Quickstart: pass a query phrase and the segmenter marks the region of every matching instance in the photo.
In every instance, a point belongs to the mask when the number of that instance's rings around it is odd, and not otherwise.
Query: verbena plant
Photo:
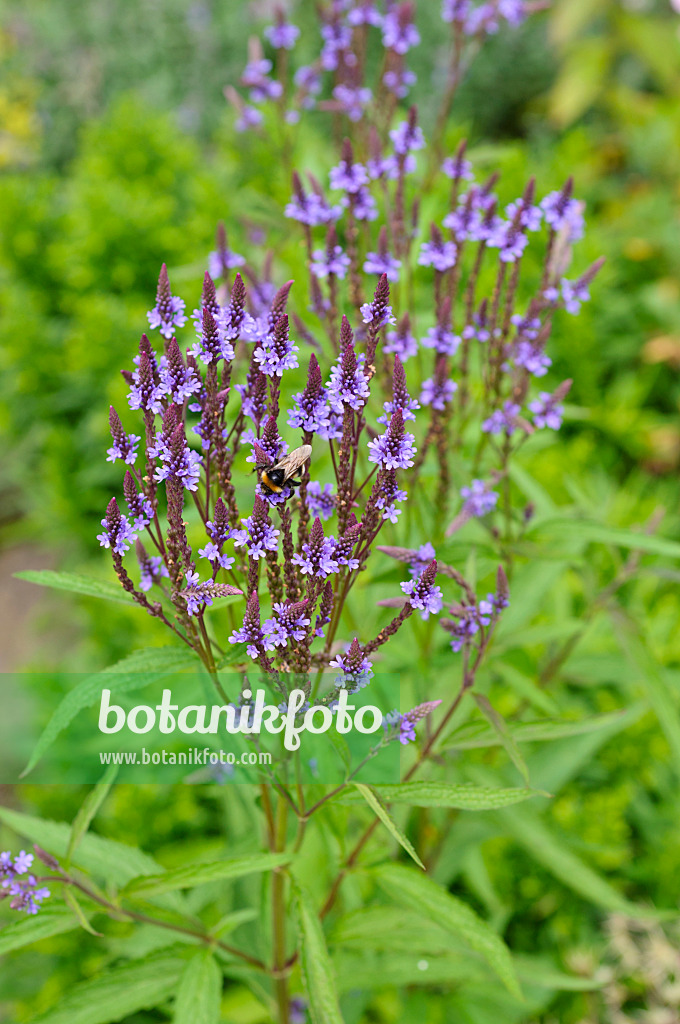
[[[109,775],[90,794],[70,829],[4,812],[3,819],[34,840],[46,870],[37,872],[30,853],[2,854],[3,889],[13,909],[30,915],[0,934],[0,950],[89,924],[94,911],[147,929],[130,962],[83,984],[40,1020],[108,1021],[157,1005],[179,1022],[219,1021],[223,975],[243,980],[279,1023],[342,1021],[338,992],[364,988],[368,972],[384,972],[387,983],[462,982],[492,971],[515,1001],[522,997],[518,971],[498,930],[435,879],[458,810],[498,811],[535,796],[517,740],[478,683],[512,597],[518,561],[526,558],[542,490],[525,478],[519,450],[560,427],[570,381],[549,381],[553,318],[577,314],[600,263],[568,277],[573,247],[583,233],[583,205],[572,194],[572,181],[544,196],[533,179],[512,203],[499,203],[495,175],[478,181],[463,144],[447,153],[447,128],[457,87],[475,48],[504,22],[517,23],[529,12],[522,0],[478,5],[444,0],[441,17],[451,36],[450,66],[429,142],[406,103],[412,79],[406,58],[418,39],[413,4],[336,3],[320,13],[322,52],[311,65],[291,68],[299,32],[282,14],[264,34],[273,59],[254,41],[239,90],[227,88],[240,131],[263,133],[271,160],[289,163],[291,134],[312,109],[325,112],[336,147],[327,182],[291,166],[292,194],[284,212],[304,248],[308,280],[286,281],[269,253],[233,253],[222,225],[193,318],[162,268],[148,328],[125,375],[130,411],[110,409],[111,459],[126,466],[120,494],[109,501],[99,536],[124,590],[178,640],[169,651],[138,652],[117,666],[131,672],[186,663],[183,647],[206,668],[220,697],[247,706],[254,681],[265,678],[285,702],[293,685],[332,709],[342,689],[358,692],[382,666],[399,668],[410,701],[390,714],[381,745],[399,740],[405,751],[402,780],[388,787],[354,782],[357,766],[348,765],[344,781],[330,790],[263,775],[258,791],[227,790],[226,806],[245,808],[252,835],[234,855],[166,870],[141,852],[85,834],[113,780]],[[469,775],[459,782],[462,751],[503,746],[526,786],[501,785],[485,763],[470,758]],[[581,862],[562,857],[560,870],[596,901],[631,907]],[[270,488],[273,471],[300,445],[312,450],[299,464],[300,484]],[[545,739],[622,724],[530,723],[527,739]],[[551,711],[550,700],[516,667],[506,668],[529,705]],[[572,650],[575,633],[552,626],[561,644],[538,683],[547,684]],[[520,831],[550,859],[555,853],[535,817],[518,818]],[[386,582],[377,630],[362,629],[366,605]],[[529,615],[553,578],[549,563],[521,614]],[[422,809],[415,839],[404,825],[399,806]],[[97,585],[63,575],[52,583],[93,593]],[[473,700],[483,718],[466,723],[453,719]],[[241,679],[241,695],[225,693],[224,668]],[[613,594],[635,568],[629,561],[609,583]],[[332,961],[322,923],[334,918]],[[413,653],[394,640],[414,628]],[[254,920],[241,942],[223,936]],[[226,881],[240,884],[233,902],[223,896]],[[587,622],[608,593],[581,612]],[[413,948],[432,953],[434,961],[407,955]],[[363,1012],[344,999],[348,1021]],[[386,836],[404,862],[387,857]],[[449,202],[437,205],[445,179]]]

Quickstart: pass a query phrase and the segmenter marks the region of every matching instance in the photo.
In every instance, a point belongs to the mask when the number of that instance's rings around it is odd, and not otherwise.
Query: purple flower
[[[248,599],[242,627],[232,633],[228,638],[228,642],[232,644],[241,643],[246,643],[248,656],[256,660],[265,650],[265,638],[260,623],[260,615],[259,602],[257,593],[253,592]],[[271,645],[266,647],[271,650]]]
[[[176,339],[172,338],[168,346],[165,362],[161,364],[160,372],[161,382],[166,394],[170,397],[175,404],[181,406],[189,397],[201,390],[201,382],[194,368],[190,365],[185,365]]]
[[[385,434],[368,443],[369,452],[368,461],[378,464],[382,469],[390,469],[409,468],[414,465],[414,456],[416,452],[414,435],[404,431],[404,419],[401,409],[397,408],[393,414]]]
[[[184,301],[178,297],[172,296],[166,267],[163,263],[158,282],[156,305],[147,315],[151,329],[159,328],[162,335],[168,339],[173,336],[175,327],[182,327],[186,322],[186,316],[183,311],[185,307]]]
[[[260,59],[251,62],[247,65],[241,78],[241,82],[245,87],[250,88],[250,98],[252,102],[260,102],[270,99],[278,99],[282,95],[283,87],[279,81],[271,79],[268,75],[272,68],[272,62],[266,59]]]
[[[421,129],[409,119],[400,123],[396,128],[391,130],[389,134],[392,140],[395,152],[400,156],[404,156],[409,153],[422,149],[425,145],[425,139]]]
[[[325,521],[329,519],[335,510],[335,503],[336,499],[330,483],[325,485],[322,491],[321,484],[317,481],[311,481],[307,486],[307,503],[311,514]]]
[[[351,65],[357,61],[351,51],[352,33],[350,28],[336,20],[322,25],[321,32],[324,43],[320,56],[321,67],[327,71],[334,71],[338,66],[340,53],[347,51],[345,55],[345,62]]]
[[[428,330],[426,336],[421,339],[421,344],[425,347],[433,349],[440,355],[453,356],[459,348],[461,338],[442,325],[439,324]]]
[[[368,381],[362,369],[365,358],[363,354],[357,358],[353,347],[350,341],[345,347],[335,366],[331,369],[330,380],[327,385],[329,402],[332,410],[338,413],[342,413],[345,405],[356,411],[362,408],[370,394]]]
[[[383,82],[387,90],[397,98],[402,99],[406,97],[410,89],[417,80],[416,74],[405,67],[398,70],[394,69],[387,71],[383,77]]]
[[[328,405],[328,398],[324,388],[317,358],[313,353],[310,358],[307,383],[304,391],[294,395],[292,400],[293,406],[288,414],[288,425],[295,429],[301,429],[308,433],[322,433],[329,425],[330,411]]]
[[[378,212],[374,199],[366,187],[362,187],[352,194],[353,212],[356,220],[361,221],[371,221],[377,218]]]
[[[410,329],[410,319],[407,313],[399,322],[396,330],[387,332],[384,350],[387,353],[393,353],[399,356],[402,363],[407,361],[411,357],[416,355],[418,351],[418,343]]]
[[[402,363],[398,355],[395,355],[393,377],[393,396],[391,401],[386,401],[383,406],[384,414],[377,418],[377,422],[386,424],[396,409],[400,409],[404,420],[415,420],[414,411],[420,408],[419,403],[410,397],[406,382],[406,378]]]
[[[512,434],[516,428],[516,418],[520,411],[520,406],[507,399],[502,408],[494,410],[491,416],[482,423],[481,431],[495,435],[505,432],[508,437]]]
[[[165,391],[160,381],[156,359],[146,335],[142,335],[140,343],[140,355],[136,358],[137,368],[132,375],[128,397],[128,402],[131,409],[141,409],[148,410],[156,414],[161,412],[163,408],[162,401]]]
[[[302,545],[302,553],[296,553],[293,557],[293,563],[300,566],[303,574],[312,575],[324,579],[330,574],[338,572],[339,568],[334,552],[335,543],[332,537],[325,537],[321,520],[317,517],[314,522],[307,541]]]
[[[401,3],[397,8],[390,11],[386,14],[383,23],[383,34],[382,41],[385,48],[394,50],[397,54],[404,55],[412,47],[418,45],[420,41],[420,36],[418,30],[412,22],[413,16],[413,5],[409,3]]]
[[[260,495],[255,494],[253,514],[242,521],[246,530],[234,531],[232,535],[236,546],[246,546],[250,557],[257,560],[265,556],[267,551],[277,551],[279,532],[269,520],[266,503]]]
[[[161,465],[156,468],[154,479],[158,482],[171,478],[178,479],[188,491],[197,491],[201,465],[201,455],[188,447],[183,426],[180,422],[175,428],[169,440],[164,437],[162,432],[158,432],[154,446],[149,450],[149,454],[161,459]]]
[[[297,602],[275,602],[271,608],[275,615],[263,623],[262,630],[268,643],[276,647],[285,647],[289,640],[302,641],[307,637],[307,628],[312,620],[306,615],[307,599]]]
[[[217,235],[217,248],[209,254],[209,277],[214,280],[227,276],[228,270],[241,266],[245,263],[245,258],[228,247],[226,233],[224,229],[224,225],[220,223]],[[211,310],[215,316],[219,308]],[[214,285],[211,291],[214,298]]]
[[[540,344],[534,344],[530,341],[526,340],[519,340],[517,344],[513,355],[516,365],[523,367],[531,374],[536,377],[544,376],[547,372],[548,368],[552,365],[552,361],[548,355],[544,352]]]
[[[237,132],[244,132],[252,128],[258,127],[263,122],[263,114],[255,107],[244,105],[239,112],[239,117],[234,125]]]
[[[428,378],[423,383],[420,398],[420,403],[425,406],[431,406],[436,410],[443,411],[445,407],[452,399],[454,394],[457,390],[457,385],[454,381],[448,380],[440,380],[433,378]]]
[[[293,343],[289,334],[288,316],[284,313],[277,321],[272,333],[268,334],[263,340],[262,346],[255,351],[254,358],[260,365],[263,373],[268,376],[282,376],[285,370],[295,368],[299,365],[297,358],[298,346]]]
[[[571,197],[571,179],[562,190],[552,192],[541,201],[540,206],[547,224],[555,231],[565,231],[569,242],[575,242],[582,238],[584,232],[583,203]]]
[[[538,399],[529,404],[529,410],[535,415],[533,420],[535,428],[541,428],[546,427],[553,430],[558,430],[561,426],[563,414],[563,406],[556,400],[554,396],[546,392],[540,392]]]
[[[382,26],[383,17],[373,0],[358,0],[357,4],[347,12],[347,23],[353,27],[368,24],[378,27]]]
[[[338,219],[341,215],[342,209],[340,205],[329,206],[324,197],[315,191],[306,193],[298,176],[293,177],[295,191],[290,201],[285,208],[284,212],[285,216],[311,227],[329,223]]]
[[[487,514],[496,506],[498,499],[498,493],[492,490],[489,484],[479,479],[474,479],[471,483],[470,487],[462,487],[460,494],[464,501],[464,511],[471,516],[477,517],[481,517]]]
[[[107,508],[106,516],[100,521],[104,529],[103,533],[96,536],[103,548],[111,548],[114,553],[122,556],[129,549],[136,538],[136,534],[125,516],[121,514],[115,498],[112,498]]]
[[[466,180],[471,180],[474,176],[472,170],[472,164],[460,153],[453,157],[445,158],[441,166],[442,172],[448,177],[455,181]]]
[[[412,552],[409,562],[409,570],[412,576],[420,575],[423,571],[432,561],[435,557],[435,550],[431,542],[427,542]]]
[[[368,274],[386,275],[388,280],[392,282],[398,281],[399,277],[399,270],[401,266],[401,261],[393,257],[387,252],[383,254],[382,253],[368,252],[363,267],[364,272]]]
[[[417,706],[410,711],[398,717],[399,727],[399,740],[401,744],[406,745],[410,742],[415,741],[415,725],[439,706],[442,702],[438,700],[423,703]]]
[[[331,251],[325,250],[315,250],[313,254],[313,261],[310,266],[312,273],[318,278],[324,278],[331,274],[335,275],[339,279],[344,279],[347,269],[350,264],[350,259],[343,251],[341,245],[335,245],[331,247]]]
[[[433,559],[418,578],[400,584],[402,591],[407,595],[409,602],[413,608],[420,610],[422,619],[427,620],[431,614],[437,614],[443,607],[443,598],[441,588],[434,583],[437,571],[437,562]]]
[[[388,303],[389,295],[389,287],[387,275],[383,274],[380,278],[376,287],[373,300],[369,303],[364,303],[360,308],[364,324],[370,324],[372,330],[376,331],[387,324],[396,325],[396,319],[393,315],[392,308]]]
[[[299,28],[280,17],[276,24],[269,26],[264,29],[264,35],[275,49],[284,49],[289,50],[293,49],[300,34]]]
[[[126,465],[133,465],[137,457],[137,447],[141,439],[139,436],[133,434],[127,435],[123,429],[120,419],[112,406],[110,406],[109,421],[113,444],[107,451],[107,461],[113,462],[120,458]]]
[[[331,188],[344,191],[350,194],[355,194],[369,182],[369,176],[363,164],[352,162],[351,153],[346,153],[340,163],[331,169],[329,177]]]
[[[32,915],[38,914],[40,903],[50,896],[50,890],[45,887],[39,887],[36,877],[30,873],[25,880],[20,877],[28,873],[33,861],[33,855],[22,850],[12,861],[11,853],[7,851],[0,853],[0,897],[12,897],[9,908]]]
[[[307,107],[313,106],[314,102],[312,97],[318,94],[321,90],[321,77],[318,71],[313,66],[301,66],[296,71],[294,77],[294,83],[299,88],[303,95],[302,100],[302,106]]]
[[[565,310],[572,315],[578,314],[582,303],[590,299],[590,295],[588,289],[587,284],[579,280],[571,282],[564,278],[561,281],[561,292]]]
[[[348,650],[344,655],[339,655],[330,663],[330,667],[340,670],[334,681],[335,686],[342,689],[346,689],[351,693],[355,693],[369,684],[373,674],[372,663],[364,654],[355,636]]]
[[[439,232],[433,226],[433,236],[431,241],[422,244],[418,264],[424,266],[431,266],[440,272],[444,272],[455,266],[457,257],[457,248],[454,242],[444,240]]]
[[[144,592],[148,592],[154,584],[158,584],[162,578],[169,578],[169,573],[160,556],[149,556],[145,554],[139,558],[141,574],[140,581],[140,589]]]
[[[339,84],[333,90],[333,96],[337,102],[341,112],[345,114],[351,121],[356,122],[360,120],[363,115],[364,109],[368,106],[372,99],[372,91],[366,87],[352,87],[345,84]]]
[[[151,502],[143,493],[138,492],[136,484],[134,479],[130,472],[126,471],[123,488],[126,501],[131,516],[133,521],[132,525],[134,530],[137,531],[144,529],[152,519],[154,514]]]

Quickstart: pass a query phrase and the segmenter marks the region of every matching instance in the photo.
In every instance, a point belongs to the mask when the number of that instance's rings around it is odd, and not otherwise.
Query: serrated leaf
[[[109,791],[118,772],[118,765],[111,765],[106,770],[101,780],[88,794],[76,815],[72,825],[70,838],[66,856],[66,867],[69,864],[74,853]]]
[[[451,951],[452,945],[451,935],[422,915],[399,906],[385,906],[364,907],[350,912],[337,920],[330,937],[332,947],[341,946],[360,950],[406,952],[413,954],[443,954]]]
[[[481,811],[499,808],[521,802],[533,797],[547,794],[522,788],[497,788],[467,784],[455,784],[433,781],[416,781],[407,783],[374,785],[372,788],[382,801],[388,804],[395,803],[408,804],[415,807],[444,807],[464,810]],[[359,798],[349,791],[341,800],[347,803],[357,803]]]
[[[198,668],[200,664],[197,655],[188,648],[161,647],[144,649],[134,653],[101,672],[86,678],[70,691],[57,707],[41,735],[21,776],[26,776],[35,766],[60,733],[65,729],[80,711],[100,701],[102,688],[109,688],[117,695],[130,692],[166,677],[171,672],[194,667]]]
[[[412,844],[393,819],[379,797],[375,789],[367,785],[359,783],[354,783],[355,787],[390,833],[415,862],[425,871],[425,867]]]
[[[46,938],[76,929],[78,925],[71,912],[67,909],[46,907],[38,914],[7,925],[0,930],[0,956]]]
[[[505,720],[494,709],[485,695],[473,692],[473,697],[483,715],[485,716],[498,735],[502,745],[513,763],[524,779],[529,786],[529,774],[526,764],[512,735]]]
[[[75,857],[76,864],[115,885],[122,885],[141,875],[154,875],[163,870],[161,865],[140,849],[92,834],[85,834]],[[40,845],[59,859],[64,858],[70,840],[71,830],[69,824],[34,817],[15,810],[0,806],[0,820],[20,835]]]
[[[332,963],[329,956],[324,934],[316,909],[306,893],[301,888],[296,886],[298,917],[301,935],[301,970],[309,1002],[309,1008],[312,1024],[344,1024],[338,1002],[336,982]]]
[[[509,950],[499,935],[464,902],[453,896],[426,876],[410,868],[395,864],[388,864],[373,870],[376,880],[392,899],[410,909],[418,911],[459,939],[463,939],[471,948],[482,955],[510,992],[521,999],[521,992]]]
[[[238,878],[255,873],[270,871],[289,862],[291,855],[283,853],[255,853],[249,856],[216,862],[201,864],[194,864],[157,875],[136,879],[127,885],[122,895],[128,897],[148,897],[212,882]]]
[[[129,606],[133,600],[120,584],[107,581],[102,581],[79,574],[49,570],[26,570],[13,574],[17,578],[41,586],[92,597],[100,598],[124,604]]]
[[[108,1024],[140,1011],[163,1004],[173,993],[177,985],[177,979],[184,967],[184,961],[178,957],[162,956],[106,971],[89,981],[84,982],[71,989],[58,1006],[41,1014],[32,1020],[30,1024]]]
[[[211,952],[203,951],[190,959],[180,977],[174,1009],[173,1024],[218,1024],[220,1017],[220,1010],[222,987],[222,973]]]

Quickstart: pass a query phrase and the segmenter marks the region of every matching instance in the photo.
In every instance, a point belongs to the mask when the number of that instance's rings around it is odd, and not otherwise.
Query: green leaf
[[[637,704],[628,709],[609,713],[577,721],[538,720],[519,724],[509,729],[515,743],[547,741],[570,737],[605,730],[612,726],[619,725],[622,730],[640,717],[641,705]],[[450,734],[448,738],[452,745],[449,749],[454,750],[482,748],[502,745],[501,739],[496,732],[483,723],[474,722],[465,724]]]
[[[637,919],[655,919],[665,914],[630,902],[597,872],[566,847],[564,841],[554,836],[542,822],[524,807],[511,812],[505,811],[496,812],[506,829],[527,852],[549,872],[569,888],[591,902],[609,911],[621,913]]]
[[[118,772],[118,765],[111,765],[106,770],[100,782],[91,790],[77,813],[72,825],[71,834],[66,855],[66,867],[70,862],[74,853],[108,793],[111,786]]]
[[[243,877],[254,873],[270,871],[289,862],[291,855],[283,853],[255,853],[249,856],[216,862],[201,864],[194,864],[157,875],[136,879],[127,885],[122,895],[128,897],[149,897],[181,889],[194,887],[205,883]]]
[[[26,570],[13,574],[16,578],[42,586],[97,598],[101,598],[128,605],[132,603],[133,599],[122,587],[120,583],[99,580],[78,574],[48,570]]]
[[[340,946],[358,950],[408,952],[414,955],[423,954],[444,954],[451,951],[452,943],[450,933],[428,920],[425,916],[398,906],[380,906],[360,907],[337,920],[330,937],[333,947]]]
[[[44,907],[38,914],[7,925],[0,930],[0,956],[46,938],[76,929],[78,924],[68,909]]]
[[[139,849],[92,834],[85,834],[75,857],[76,864],[115,885],[124,885],[132,879],[144,874],[149,875],[163,871],[162,866],[151,857]],[[46,819],[41,819],[4,807],[0,807],[0,821],[21,835],[40,845],[59,859],[63,859],[70,841],[71,829],[68,824]]]
[[[521,992],[509,950],[499,935],[466,904],[443,889],[426,876],[410,868],[395,864],[388,864],[373,870],[376,880],[392,899],[410,909],[418,911],[459,939],[463,939],[474,950],[482,955],[511,993],[521,998]]]
[[[511,760],[526,782],[529,787],[529,774],[526,764],[512,735],[504,719],[493,708],[485,695],[473,692],[472,696],[480,709],[498,735],[501,743]]]
[[[372,787],[359,783],[354,783],[355,787],[391,834],[409,855],[422,869],[426,870],[414,847],[392,818],[376,792]]]
[[[163,1004],[173,993],[177,985],[177,979],[184,967],[184,960],[168,955],[149,958],[143,961],[103,972],[93,979],[80,984],[71,989],[59,1005],[33,1019],[31,1024],[108,1024],[145,1009]]]
[[[483,811],[510,805],[527,800],[532,797],[546,794],[521,788],[496,788],[471,784],[455,784],[433,781],[416,781],[399,784],[384,784],[371,787],[386,804],[401,803],[416,807],[445,807],[463,810]],[[356,803],[359,798],[350,792],[342,798],[342,802]]]
[[[96,937],[102,937],[102,933],[96,931],[89,921],[81,907],[73,891],[68,885],[63,885],[63,897],[66,904],[73,913],[81,928]]]
[[[316,909],[308,896],[300,887],[296,886],[298,917],[301,936],[301,971],[308,998],[312,1024],[344,1024],[338,1002],[336,982],[332,964],[329,956],[323,931]]]
[[[174,1009],[173,1024],[219,1024],[222,987],[222,973],[211,952],[204,950],[190,959],[180,977]]]
[[[21,776],[25,776],[31,771],[58,736],[81,710],[94,705],[100,700],[102,688],[109,688],[117,695],[133,691],[165,677],[171,672],[189,668],[198,668],[200,664],[197,655],[188,648],[161,647],[144,649],[134,653],[101,672],[84,679],[70,691],[57,707],[40,737]]]
[[[680,559],[680,543],[666,538],[577,518],[558,517],[541,523],[535,528],[537,533],[549,532],[554,526],[561,540],[571,533],[586,541],[605,544],[662,556],[668,558]]]

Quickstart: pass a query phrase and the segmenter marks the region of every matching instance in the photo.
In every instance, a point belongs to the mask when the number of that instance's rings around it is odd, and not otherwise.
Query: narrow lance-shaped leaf
[[[328,952],[322,927],[316,910],[308,895],[300,888],[296,886],[297,905],[301,944],[300,949],[302,975],[309,1001],[309,1010],[313,1024],[344,1024],[339,1006],[334,971]]]
[[[256,853],[249,856],[202,864],[194,864],[161,874],[134,880],[123,891],[123,896],[144,898],[216,881],[239,878],[255,873],[270,871],[289,862],[290,855],[283,853]]]
[[[373,788],[364,784],[355,783],[356,788],[390,833],[415,862],[425,871],[425,867],[412,844],[393,819]]]
[[[4,926],[0,931],[0,956],[52,936],[76,929],[78,924],[72,913],[67,909],[59,907],[46,907],[34,916],[28,916]]]
[[[499,935],[465,903],[447,892],[425,875],[402,865],[388,864],[374,870],[376,880],[392,899],[410,909],[417,910],[458,938],[463,940],[474,950],[483,956],[512,994],[522,997],[509,950]]]
[[[14,574],[15,578],[41,586],[87,596],[100,598],[129,605],[132,603],[132,599],[119,583],[98,580],[78,574],[48,570],[26,570]]]
[[[370,787],[383,803],[408,804],[415,807],[445,807],[463,810],[481,811],[494,809],[522,802],[533,797],[547,795],[541,792],[528,790],[523,788],[496,788],[471,784],[456,784],[434,781],[416,781],[398,784],[383,784]],[[349,803],[358,803],[359,796],[350,791],[340,797],[338,802]]]
[[[504,719],[495,710],[491,705],[487,697],[483,694],[473,693],[475,701],[482,712],[498,735],[502,745],[513,763],[524,779],[528,787],[529,784],[529,773],[525,762],[513,737]]]
[[[76,815],[72,826],[71,833],[64,866],[68,866],[75,851],[107,795],[118,772],[118,765],[111,765],[106,770],[101,780],[88,794]]]

